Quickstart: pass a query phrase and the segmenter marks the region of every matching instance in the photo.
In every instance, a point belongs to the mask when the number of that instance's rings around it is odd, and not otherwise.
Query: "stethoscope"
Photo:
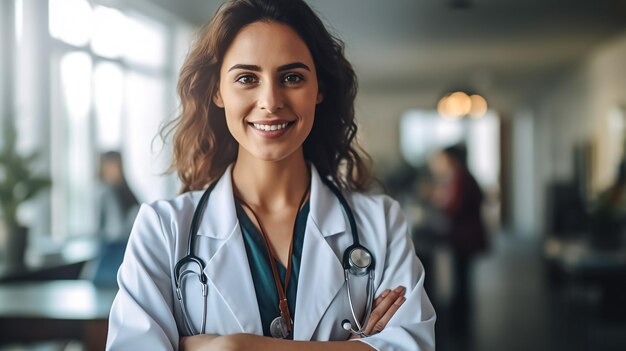
[[[363,337],[368,337],[364,332],[371,314],[374,292],[374,269],[375,265],[374,258],[368,249],[359,244],[356,222],[350,207],[338,188],[328,179],[322,178],[323,181],[335,195],[341,204],[349,220],[353,239],[353,243],[344,252],[342,262],[347,290],[347,295],[351,313],[357,329],[353,329],[351,321],[345,318],[340,324],[342,328],[351,333]],[[183,290],[183,279],[189,276],[197,277],[201,285],[203,301],[202,314],[201,334],[205,334],[206,326],[206,309],[208,289],[208,279],[204,272],[205,262],[193,253],[196,235],[200,221],[209,197],[217,182],[214,182],[202,195],[194,212],[188,238],[186,255],[175,264],[175,283],[177,297],[181,307],[186,326],[191,335],[199,334],[194,328],[186,311]],[[350,283],[350,276],[364,276],[368,275],[366,313],[362,322],[357,318],[353,304]],[[183,269],[188,264],[194,265],[199,269],[199,273],[191,269]]]

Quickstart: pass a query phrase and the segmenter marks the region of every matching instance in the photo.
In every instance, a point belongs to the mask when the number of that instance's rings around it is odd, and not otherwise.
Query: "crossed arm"
[[[372,347],[365,343],[352,341],[360,338],[354,335],[350,341],[321,342],[309,341],[297,341],[278,339],[250,334],[239,333],[241,334],[222,335],[206,334],[180,338],[179,351],[219,351],[267,350],[286,351],[296,350],[301,351],[342,351],[346,350],[363,351],[372,351]],[[365,334],[374,334],[383,330],[387,323],[405,300],[405,287],[399,287],[393,290],[388,289],[375,299],[372,312],[365,330]]]

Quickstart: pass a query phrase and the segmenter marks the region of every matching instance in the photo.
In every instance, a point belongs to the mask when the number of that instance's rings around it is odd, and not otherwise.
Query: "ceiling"
[[[497,96],[526,94],[540,84],[572,67],[600,45],[626,30],[626,0],[526,0],[522,1],[504,0],[307,0],[336,34],[346,42],[346,53],[358,72],[362,89],[372,89],[390,91],[407,90],[435,94],[457,87],[482,91]],[[201,24],[208,20],[221,1],[209,0],[149,0],[154,4],[194,24]]]

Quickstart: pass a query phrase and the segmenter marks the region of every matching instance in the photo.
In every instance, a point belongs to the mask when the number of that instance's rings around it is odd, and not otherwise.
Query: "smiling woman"
[[[171,125],[175,130],[173,169],[178,170],[185,191],[202,189],[222,175],[225,170],[238,156],[236,141],[227,129],[225,110],[217,105],[216,93],[221,87],[220,77],[226,74],[231,75],[233,84],[241,84],[242,88],[259,83],[261,78],[266,80],[270,72],[265,72],[265,77],[259,76],[261,70],[270,69],[245,60],[253,57],[261,63],[259,52],[270,52],[264,49],[269,45],[284,56],[278,66],[272,68],[280,77],[272,77],[273,81],[284,80],[283,87],[300,86],[302,81],[314,76],[318,87],[315,101],[320,100],[315,109],[315,116],[324,116],[313,125],[309,138],[303,143],[303,151],[306,158],[314,162],[323,176],[330,175],[334,181],[355,190],[365,190],[371,181],[371,171],[366,165],[367,156],[355,141],[357,128],[354,118],[354,100],[357,92],[356,77],[351,65],[343,55],[343,43],[328,32],[320,20],[308,6],[302,7],[300,2],[290,4],[268,1],[261,12],[257,12],[260,5],[243,1],[234,3],[238,6],[223,6],[199,34],[181,72],[178,88],[182,110],[180,118]],[[273,37],[262,45],[256,42],[252,32],[241,38],[238,50],[248,49],[248,56],[242,56],[241,62],[222,64],[235,36],[248,25],[260,26],[263,22],[274,22],[282,25],[281,32],[292,33],[280,42],[274,42]],[[287,52],[293,53],[297,51],[291,48],[282,54],[284,46],[294,42],[294,35],[298,37],[300,54],[308,53],[310,62],[288,60]],[[337,171],[339,163],[343,163],[350,177],[344,177]],[[332,95],[323,96],[327,86],[332,86]],[[308,82],[305,86],[310,87],[313,82]]]
[[[238,34],[226,53],[220,73],[221,77],[219,87],[214,97],[215,104],[224,109],[229,130],[239,145],[238,159],[250,156],[266,160],[284,161],[289,158],[303,158],[302,145],[313,127],[316,105],[322,101],[322,94],[318,90],[317,75],[312,57],[306,45],[290,26],[270,22],[257,22],[244,27]],[[240,64],[236,62],[243,59],[257,61],[253,64]]]
[[[178,89],[182,106],[181,116],[174,124],[174,166],[183,184],[183,193],[176,198],[142,206],[129,240],[128,249],[118,275],[120,290],[111,311],[108,349],[197,350],[369,350],[374,349],[433,350],[435,313],[423,287],[425,273],[409,239],[407,223],[397,203],[389,197],[364,193],[372,179],[365,155],[355,141],[357,129],[353,114],[357,78],[344,56],[342,43],[330,35],[314,12],[302,0],[231,0],[224,4],[201,33],[182,68]]]

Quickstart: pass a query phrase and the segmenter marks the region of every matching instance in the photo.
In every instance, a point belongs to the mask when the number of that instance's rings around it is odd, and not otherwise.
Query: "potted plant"
[[[27,243],[27,228],[20,223],[17,217],[17,210],[22,203],[30,199],[40,191],[50,186],[51,182],[49,178],[33,174],[32,165],[38,156],[37,152],[27,155],[21,155],[16,149],[16,132],[10,120],[5,126],[2,138],[4,142],[0,150],[0,223],[4,223],[6,235],[4,263],[9,270],[18,270],[24,268],[24,259]]]

